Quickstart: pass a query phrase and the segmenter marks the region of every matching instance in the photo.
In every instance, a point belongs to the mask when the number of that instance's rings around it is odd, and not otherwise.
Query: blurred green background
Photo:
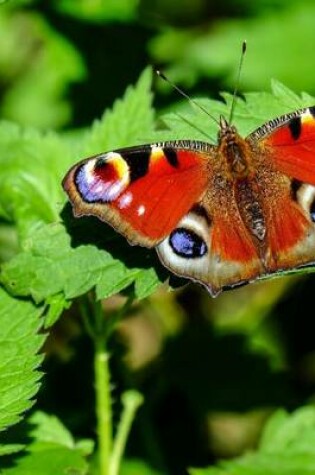
[[[271,78],[276,78],[298,93],[304,90],[314,96],[315,3],[311,0],[227,0],[219,2],[212,0],[10,0],[0,2],[0,118],[44,130],[57,129],[66,134],[73,134],[86,128],[120,97],[128,85],[136,81],[141,71],[149,64],[159,67],[175,82],[191,95],[219,98],[222,90],[233,91],[242,40],[247,39],[248,49],[242,73],[240,92],[269,90]],[[249,286],[223,294],[214,301],[198,286],[192,284],[169,294],[164,288],[144,303],[134,306],[131,316],[121,324],[113,342],[112,367],[115,399],[125,386],[136,386],[144,393],[146,401],[135,424],[126,455],[144,460],[152,467],[164,473],[184,475],[187,467],[208,465],[223,457],[232,457],[256,446],[263,423],[272,410],[280,406],[290,409],[312,402],[315,386],[314,276],[301,277],[288,277]],[[94,437],[94,426],[92,372],[92,351],[73,308],[56,325],[46,345],[45,376],[38,404],[43,410],[57,414],[78,437]],[[182,99],[157,78],[154,85],[156,114],[172,110]],[[6,232],[6,241],[1,243],[1,258],[6,259],[14,253],[14,234],[9,238]],[[121,305],[118,297],[104,303],[105,309]]]

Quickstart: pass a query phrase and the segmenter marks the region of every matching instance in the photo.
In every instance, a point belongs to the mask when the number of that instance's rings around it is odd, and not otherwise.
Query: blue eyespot
[[[176,228],[171,234],[169,238],[169,242],[171,247],[176,254],[182,257],[189,258],[195,258],[204,256],[207,252],[207,247],[205,242],[197,234],[192,231],[185,228]]]
[[[312,204],[311,202],[310,211],[310,215],[311,221],[315,223],[315,200],[313,200]]]

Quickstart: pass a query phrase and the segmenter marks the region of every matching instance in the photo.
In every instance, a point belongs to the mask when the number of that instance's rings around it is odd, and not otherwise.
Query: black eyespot
[[[310,212],[309,210],[311,221],[315,223],[315,199],[314,199],[311,204],[310,207]]]
[[[207,248],[206,244],[202,238],[192,231],[184,228],[176,228],[171,234],[169,240],[170,245],[175,253],[176,254],[182,257],[189,258],[195,258],[204,256],[207,252]]]

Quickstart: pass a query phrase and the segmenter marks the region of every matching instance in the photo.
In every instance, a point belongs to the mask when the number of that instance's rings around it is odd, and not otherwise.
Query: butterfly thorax
[[[251,170],[250,161],[250,152],[248,143],[239,135],[235,127],[228,124],[226,120],[221,116],[220,123],[220,129],[218,135],[218,144],[219,152],[225,157],[228,167],[232,179],[242,179],[248,176]]]

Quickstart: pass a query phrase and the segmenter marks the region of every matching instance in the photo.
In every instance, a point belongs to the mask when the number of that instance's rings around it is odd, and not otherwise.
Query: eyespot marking
[[[207,246],[203,239],[194,232],[186,228],[176,228],[171,234],[169,238],[169,243],[171,247],[175,254],[182,257],[189,258],[198,258],[204,256],[207,252]]]
[[[129,183],[129,169],[127,164],[120,154],[115,152],[111,152],[94,159],[90,159],[79,166],[74,173],[74,182],[78,192],[84,201],[88,203],[105,203],[110,202],[117,198],[125,189]]]

